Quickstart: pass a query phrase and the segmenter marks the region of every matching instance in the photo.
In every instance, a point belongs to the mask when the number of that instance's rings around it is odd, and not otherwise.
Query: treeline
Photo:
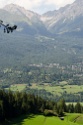
[[[8,92],[4,91],[5,90],[0,90],[0,121],[4,121],[15,117],[19,116],[23,114],[36,114],[43,113],[45,115],[50,115],[48,114],[57,115],[64,115],[64,112],[71,112],[82,113],[83,111],[83,107],[79,104],[81,103],[77,103],[75,106],[72,104],[66,105],[65,100],[63,99],[59,100],[61,101],[56,102],[45,100],[37,96],[34,96],[34,95],[21,92],[16,92],[14,93],[9,90]]]
[[[68,81],[66,82],[70,85],[81,85],[83,84],[82,80],[83,82],[83,80],[82,76],[78,73],[77,72],[75,73],[71,72],[69,69],[69,71],[65,69],[65,71],[62,71],[60,68],[60,66],[56,68],[57,67],[51,67],[53,68],[47,67],[49,68],[45,67],[42,67],[30,66],[26,66],[24,67],[18,68],[20,69],[13,67],[15,68],[11,68],[1,69],[0,72],[0,88],[9,88],[10,86],[11,85],[16,84],[20,84],[18,83],[23,84],[23,83],[26,84],[35,83],[39,84],[40,83],[51,83],[51,85],[59,85],[59,82],[64,81]]]
[[[0,80],[1,80],[0,84],[1,82],[0,87],[2,88],[9,87],[11,83],[12,84],[13,84],[17,83],[15,84],[21,83],[19,84],[28,83],[26,84],[33,83],[51,83],[56,84],[60,82],[60,81],[64,81],[70,79],[74,78],[73,77],[73,75],[69,73],[64,73],[62,72],[61,74],[61,70],[59,68],[57,69],[53,67],[53,68],[40,67],[28,66],[29,67],[24,67],[19,70],[20,69],[14,69],[10,68],[10,69],[8,68],[0,71]]]

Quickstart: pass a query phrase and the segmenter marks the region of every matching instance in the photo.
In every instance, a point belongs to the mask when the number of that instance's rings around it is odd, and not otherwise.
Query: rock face
[[[17,5],[11,4],[4,7],[4,8],[0,10],[0,16],[2,20],[6,20],[3,22],[7,22],[16,23],[18,25],[18,29],[19,33],[22,33],[32,35],[40,34],[42,35],[46,34],[44,35],[48,34],[48,32],[45,26],[41,20],[40,19],[40,15],[38,15],[38,14],[31,11],[27,10],[24,8]],[[4,15],[5,13],[5,17]]]
[[[49,30],[53,33],[56,33],[61,34],[73,32],[73,33],[77,32],[81,32],[83,29],[83,1],[81,0],[76,0],[74,3],[61,8],[58,10],[53,11],[49,12],[46,13],[41,16],[41,20],[43,21],[45,25],[48,29]]]
[[[83,34],[83,2],[82,0],[76,0],[75,2],[71,4],[61,8],[58,10],[50,11],[42,15],[38,15],[38,14],[31,11],[27,10],[24,8],[17,5],[11,4],[6,6],[2,9],[0,9],[0,16],[1,20],[5,20],[5,22],[11,22],[11,24],[16,23],[18,26],[18,32],[21,33],[32,35],[42,35],[61,34],[74,35],[78,35],[82,36]]]

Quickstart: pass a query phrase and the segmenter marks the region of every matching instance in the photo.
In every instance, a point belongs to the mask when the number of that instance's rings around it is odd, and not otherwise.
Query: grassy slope
[[[83,116],[81,116],[77,118],[76,122],[83,125]]]
[[[69,113],[71,114],[67,114],[67,117],[66,115],[65,120],[67,120],[75,123],[82,124],[83,125],[83,114]]]
[[[65,120],[61,121],[63,120],[61,120],[57,117],[46,117],[42,115],[32,115],[28,117],[27,116],[23,116],[17,119],[13,120],[12,119],[12,123],[11,121],[10,124],[5,123],[7,124],[5,125],[80,125],[80,123],[83,124],[83,120],[81,119],[83,119],[83,115],[77,114],[67,114],[69,115],[65,117]],[[78,117],[79,118],[79,122],[77,121],[75,121],[79,123],[73,123],[74,119]]]

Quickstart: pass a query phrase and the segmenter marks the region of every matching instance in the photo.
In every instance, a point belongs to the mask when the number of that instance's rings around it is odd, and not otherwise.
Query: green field
[[[52,93],[54,95],[61,95],[61,93],[65,92],[69,94],[72,93],[73,94],[77,94],[78,92],[82,92],[83,90],[83,85],[77,86],[79,85],[68,85],[66,81],[63,81],[58,84],[60,85],[52,85],[44,83],[43,85],[33,84],[32,85],[30,88],[32,89],[36,89],[39,90],[44,89],[48,92]]]
[[[45,97],[43,96],[48,96],[49,99],[49,96],[50,95],[46,95],[46,93],[48,93],[52,94],[52,97],[50,97],[51,99],[53,97],[54,98],[58,96],[58,98],[62,96],[62,94],[65,94],[65,97],[68,93],[70,96],[70,93],[72,97],[72,95],[76,95],[75,96],[75,97],[74,99],[74,96],[73,96],[74,103],[75,102],[77,102],[75,99],[75,98],[79,98],[77,99],[79,100],[77,101],[82,102],[82,98],[80,94],[78,93],[83,92],[83,85],[78,85],[80,86],[76,85],[67,85],[69,84],[65,81],[60,82],[57,86],[55,83],[55,85],[47,83],[37,84],[39,83],[30,83],[30,87],[28,84],[14,84],[9,86],[11,87],[5,89],[10,89],[12,91],[19,91],[19,92],[23,91],[30,92],[34,92],[34,94],[38,94],[38,96],[40,96]],[[41,92],[41,90],[43,94],[43,91],[47,92],[42,95]],[[72,99],[71,102],[73,102]]]
[[[67,117],[66,115],[64,120],[60,120],[60,118],[58,117],[52,116],[54,117],[46,117],[42,115],[34,115],[26,116],[22,116],[17,119],[15,119],[10,122],[5,124],[6,125],[82,125],[83,123],[83,115],[81,114],[77,114],[73,113],[75,114],[67,114]]]
[[[10,87],[8,88],[4,88],[7,90],[16,91],[14,92],[19,91],[19,92],[23,91],[26,87],[28,85],[24,84],[13,84],[15,85],[10,85]]]
[[[61,93],[66,92],[69,94],[72,93],[73,94],[77,94],[78,92],[82,92],[83,90],[83,85],[77,86],[79,85],[68,85],[66,81],[63,81],[58,84],[60,85],[55,85],[53,86],[49,84],[45,83],[42,84],[44,85],[41,85],[34,83],[30,86],[28,86],[30,89],[34,89],[41,90],[43,89],[47,91],[48,92],[52,93],[54,95],[61,95]],[[25,89],[27,87],[27,84],[13,84],[15,85],[11,85],[10,88],[6,88],[11,90],[14,91],[21,91]]]
[[[10,88],[12,91],[21,91],[25,89],[26,85],[27,84],[13,84],[15,85],[11,85]]]

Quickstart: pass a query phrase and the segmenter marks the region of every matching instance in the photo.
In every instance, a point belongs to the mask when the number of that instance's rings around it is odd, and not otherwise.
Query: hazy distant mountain
[[[1,62],[0,60],[0,65],[2,68],[2,65],[6,67],[6,65],[23,65],[33,63],[33,64],[37,63],[45,63],[43,64],[54,63],[71,64],[77,62],[83,62],[83,39],[79,38],[67,37],[61,36],[61,34],[73,35],[78,36],[78,35],[83,37],[83,1],[81,0],[76,0],[73,4],[69,5],[54,11],[50,11],[42,15],[38,15],[38,14],[31,11],[25,9],[19,6],[12,4],[6,6],[2,9],[0,9],[0,19],[4,21],[6,23],[10,23],[11,25],[15,24],[18,25],[17,32],[15,31],[14,33],[10,34],[4,34],[3,36],[3,31],[0,31],[0,56]],[[16,35],[14,34],[18,32],[24,35]],[[51,36],[53,33],[53,37],[44,36],[42,35],[47,35]],[[56,34],[60,34],[60,36],[55,36]],[[26,35],[23,34],[28,34]]]
[[[38,14],[31,11],[27,10],[24,8],[17,5],[11,4],[6,6],[2,9],[0,9],[0,17],[4,22],[8,22],[12,24],[16,24],[18,25],[18,29],[19,33],[22,33],[32,35],[44,35],[61,34],[83,36],[83,1],[81,0],[76,0],[75,2],[71,4],[61,8],[58,10],[50,11],[42,15],[38,15]]]
[[[47,30],[44,25],[42,21],[40,20],[40,16],[37,14],[31,11],[27,10],[22,7],[21,7],[17,5],[11,4],[6,6],[1,10],[0,11],[0,17],[3,21],[4,19],[4,22],[16,23],[18,26],[18,30],[19,32],[28,34],[33,35],[39,34],[43,35],[46,34],[44,35],[48,34]]]
[[[61,8],[59,10],[51,11],[46,13],[41,16],[41,19],[44,23],[48,30],[49,30],[53,33],[62,34],[66,33],[73,34],[79,34],[83,32],[83,1],[81,0],[76,0],[74,3]]]

